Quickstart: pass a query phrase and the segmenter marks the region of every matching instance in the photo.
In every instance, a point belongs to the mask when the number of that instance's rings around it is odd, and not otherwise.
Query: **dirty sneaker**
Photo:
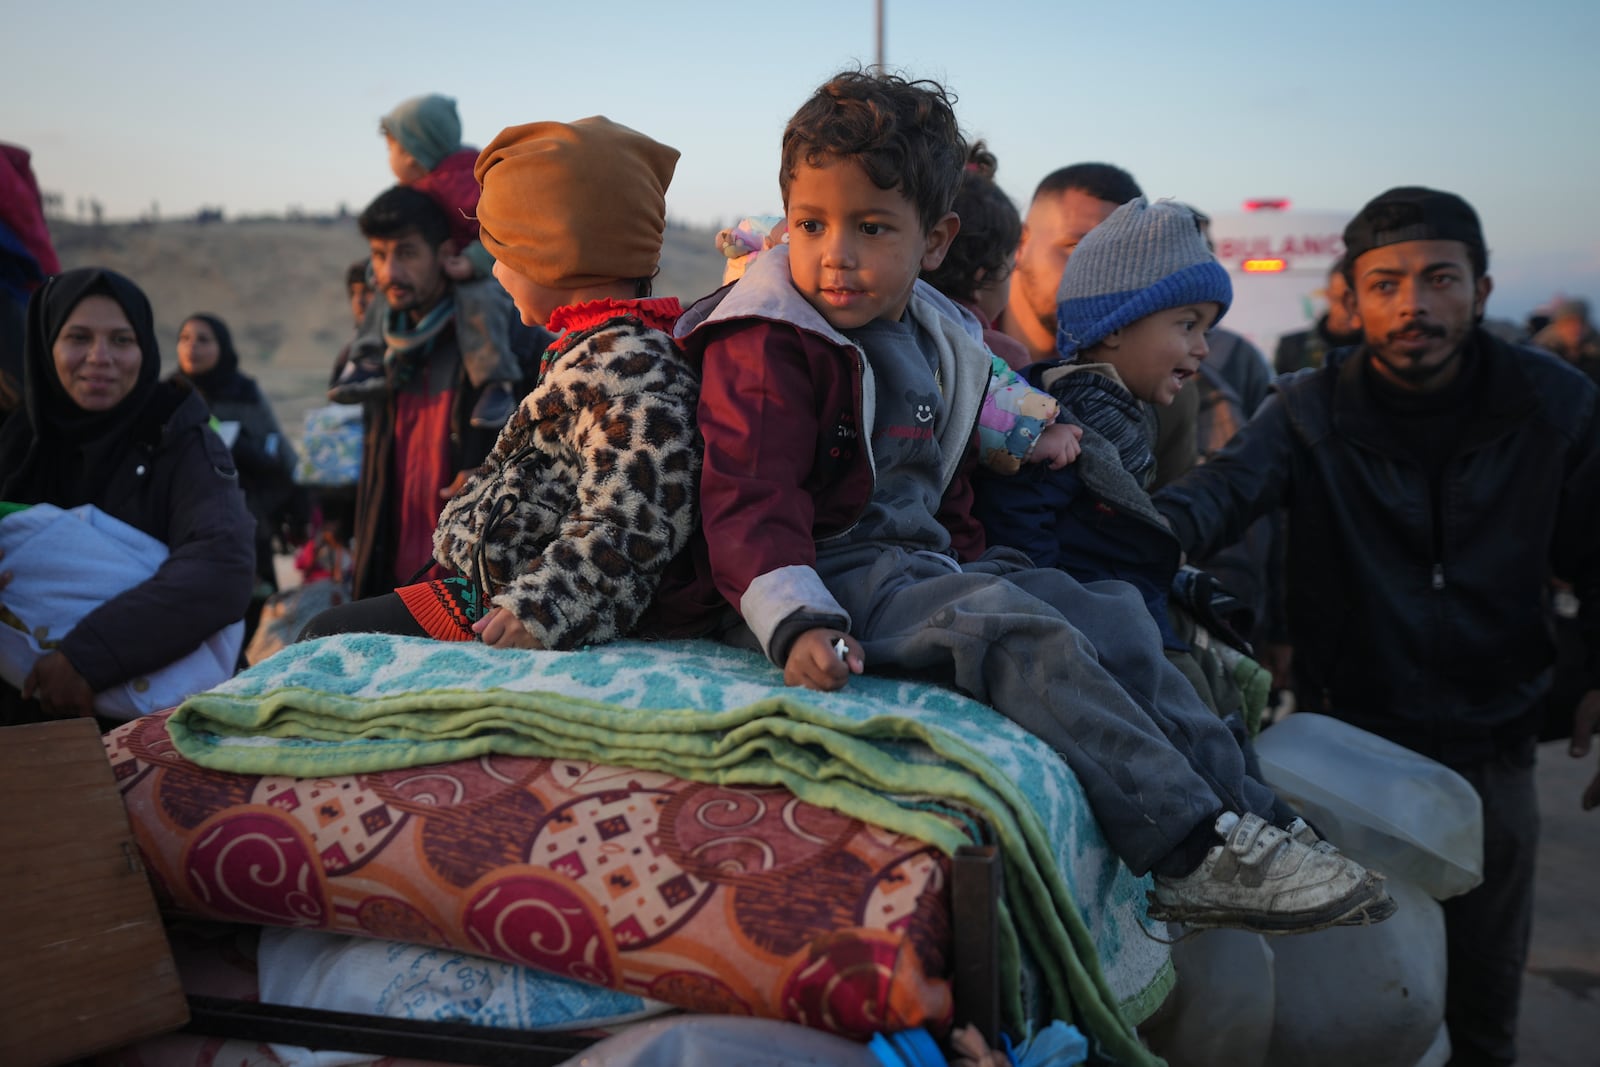
[[[378,359],[362,358],[348,360],[338,377],[329,390],[328,397],[331,402],[349,404],[361,403],[382,395],[389,386],[380,356]]]
[[[1302,818],[1296,816],[1285,829],[1292,839],[1316,851],[1336,855],[1340,850],[1330,842],[1322,838],[1312,826]],[[1393,899],[1386,893],[1372,905],[1354,912],[1335,925],[1370,925],[1384,920],[1394,913],[1397,907]],[[1370,876],[1381,880],[1381,876]]]
[[[1214,825],[1223,842],[1210,850],[1198,869],[1183,877],[1156,876],[1149,895],[1149,917],[1195,928],[1230,927],[1270,934],[1303,933],[1338,925],[1367,924],[1383,921],[1396,910],[1380,878],[1338,852],[1316,849],[1255,815],[1222,814]]]
[[[500,381],[487,383],[480,394],[470,415],[470,422],[473,427],[483,429],[498,429],[503,427],[517,407],[517,402],[509,383]]]
[[[1327,853],[1337,853],[1338,849],[1329,842],[1321,838],[1306,820],[1297,816],[1288,825],[1285,830],[1293,840],[1305,845],[1316,851],[1321,851]]]

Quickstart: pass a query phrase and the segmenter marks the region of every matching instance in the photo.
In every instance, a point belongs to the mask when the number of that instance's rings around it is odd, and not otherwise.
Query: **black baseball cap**
[[[1359,256],[1375,248],[1415,240],[1453,240],[1465,243],[1473,253],[1475,262],[1482,263],[1486,258],[1486,248],[1478,216],[1466,201],[1454,194],[1416,186],[1391,188],[1367,203],[1344,230],[1345,264],[1352,265]]]

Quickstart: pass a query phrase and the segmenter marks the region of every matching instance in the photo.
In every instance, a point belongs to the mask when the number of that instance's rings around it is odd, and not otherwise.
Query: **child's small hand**
[[[851,673],[859,674],[864,672],[864,654],[858,643],[842,632],[825,628],[816,628],[803,633],[792,645],[785,664],[784,679],[787,686],[799,686],[824,691],[834,691],[844,687]],[[842,657],[837,649],[841,641],[845,649]]]
[[[1011,1067],[1011,1062],[1004,1052],[990,1048],[981,1033],[975,1026],[966,1025],[951,1032],[950,1046],[953,1055],[949,1062],[952,1067]]]
[[[470,260],[462,255],[451,255],[441,260],[441,265],[444,271],[452,280],[459,281],[469,280],[473,276],[474,268]]]
[[[1028,463],[1048,463],[1051,470],[1059,470],[1075,461],[1081,450],[1082,427],[1072,423],[1056,422],[1046,427],[1028,457]]]
[[[440,500],[449,500],[459,493],[471,475],[470,471],[459,471],[451,483],[439,491]]]
[[[505,608],[497,606],[471,626],[485,646],[501,648],[542,649],[542,645],[512,612]]]

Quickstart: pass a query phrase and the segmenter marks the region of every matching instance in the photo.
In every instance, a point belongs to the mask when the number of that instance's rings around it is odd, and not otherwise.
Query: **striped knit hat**
[[[1086,235],[1068,260],[1058,292],[1056,349],[1062,358],[1071,359],[1112,333],[1160,310],[1211,301],[1220,305],[1217,321],[1231,304],[1232,292],[1229,276],[1210,251],[1193,210],[1176,202],[1163,200],[1151,203],[1141,196],[1122,205]]]

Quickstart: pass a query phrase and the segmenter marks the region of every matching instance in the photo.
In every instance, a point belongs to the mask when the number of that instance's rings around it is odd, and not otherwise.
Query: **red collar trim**
[[[639,318],[647,327],[671,334],[674,323],[683,313],[678,297],[657,297],[626,300],[601,299],[557,308],[551,315],[545,326],[551,331],[576,333],[599,325],[618,316],[627,315]]]

